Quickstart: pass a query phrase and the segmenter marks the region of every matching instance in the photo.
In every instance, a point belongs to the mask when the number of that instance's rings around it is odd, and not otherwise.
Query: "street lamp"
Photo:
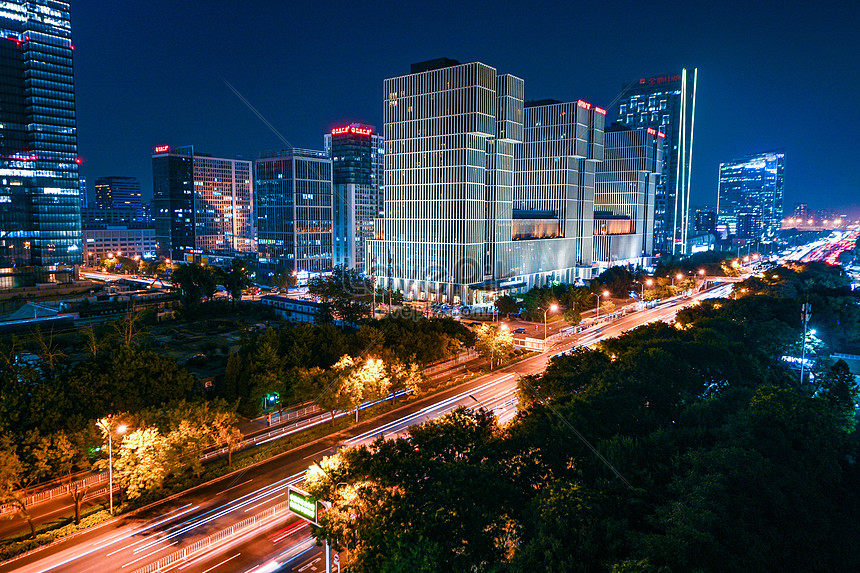
[[[109,458],[109,506],[110,514],[113,515],[113,489],[112,466],[112,441],[113,429],[111,426],[111,421],[107,418],[105,418],[97,421],[97,426],[108,436]],[[120,435],[124,434],[128,426],[121,424],[116,429],[116,433]]]
[[[554,313],[558,308],[556,304],[552,304],[545,310],[544,331],[544,350],[546,349],[547,329],[547,319],[548,311],[552,310]]]
[[[603,291],[603,293],[592,293],[593,295],[597,297],[597,301],[596,314],[595,320],[599,319],[600,299],[600,295],[606,296],[610,295],[608,289],[607,291]]]
[[[683,278],[683,274],[681,273],[679,273],[672,277],[672,286],[674,286],[674,281],[677,279],[679,281]]]
[[[640,299],[644,298],[644,290],[646,285],[650,287],[653,283],[653,280],[649,278],[645,281],[641,283],[641,290]]]

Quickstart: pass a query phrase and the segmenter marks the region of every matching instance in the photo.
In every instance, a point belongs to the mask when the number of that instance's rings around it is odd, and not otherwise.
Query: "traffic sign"
[[[308,493],[294,486],[289,486],[288,493],[288,509],[293,513],[307,520],[313,524],[319,526],[318,519],[318,514],[319,504],[318,500]]]

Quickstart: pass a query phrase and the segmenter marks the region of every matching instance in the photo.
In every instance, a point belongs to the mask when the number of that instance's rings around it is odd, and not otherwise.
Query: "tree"
[[[500,314],[504,314],[509,318],[511,314],[515,314],[519,312],[519,304],[511,295],[503,295],[495,299],[495,306]]]
[[[232,454],[237,446],[241,443],[243,436],[236,424],[238,423],[238,416],[232,411],[224,411],[216,412],[212,417],[207,428],[212,441],[218,447],[226,447],[227,451],[228,466],[232,467]]]
[[[3,517],[11,517],[17,514],[26,519],[31,529],[31,536],[35,539],[36,533],[35,528],[25,502],[27,491],[26,485],[32,478],[17,454],[16,448],[12,441],[10,436],[4,435],[0,440],[0,505],[10,505],[16,512],[3,513]]]
[[[396,359],[385,362],[387,365],[387,374],[391,382],[391,389],[392,403],[396,402],[396,393],[399,391],[406,391],[417,392],[424,380],[424,376],[421,369],[417,363],[410,363],[406,364]]]
[[[836,415],[842,422],[842,426],[846,433],[851,433],[856,425],[856,405],[858,401],[858,389],[856,381],[845,360],[839,359],[825,374],[821,379],[821,396],[831,407]]]
[[[320,406],[331,411],[333,424],[336,410],[347,411],[355,408],[355,418],[357,423],[359,417],[359,407],[364,401],[377,399],[387,394],[390,387],[390,379],[386,373],[384,361],[372,358],[362,361],[357,361],[348,355],[344,355],[333,367],[329,375],[329,382],[320,395],[317,400]]]
[[[217,273],[219,282],[224,286],[230,295],[233,302],[241,298],[243,290],[252,284],[247,269],[246,262],[235,258],[227,269],[219,267]]]
[[[216,276],[213,267],[192,263],[178,265],[173,274],[173,280],[180,285],[183,307],[188,311],[193,311],[200,307],[202,297],[211,299],[216,291]]]
[[[607,315],[612,313],[616,311],[616,306],[614,302],[609,300],[601,301],[600,307],[600,311],[601,315]]]
[[[573,307],[570,307],[565,311],[563,316],[565,321],[567,322],[572,326],[576,326],[583,320],[580,313],[574,305]]]
[[[506,329],[500,329],[494,325],[486,324],[481,324],[476,329],[477,339],[475,343],[475,349],[482,357],[489,361],[491,370],[494,368],[497,363],[510,355],[514,349],[513,337],[511,332]]]
[[[134,499],[153,489],[160,489],[165,479],[173,468],[170,462],[170,444],[157,428],[140,428],[124,437],[114,463],[114,477],[117,482],[125,491],[128,499]]]

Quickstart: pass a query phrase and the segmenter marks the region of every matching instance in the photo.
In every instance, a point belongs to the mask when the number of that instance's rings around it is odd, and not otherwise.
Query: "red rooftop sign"
[[[169,145],[163,145],[159,146],[155,146],[153,150],[155,154],[160,153],[164,153],[169,151]]]
[[[364,128],[353,126],[345,126],[332,129],[331,132],[332,135],[337,135],[349,133],[361,135],[372,135],[372,128]]]
[[[662,85],[660,84],[679,82],[681,79],[681,75],[670,75],[666,76],[647,78],[642,78],[638,81],[640,86],[649,86]]]

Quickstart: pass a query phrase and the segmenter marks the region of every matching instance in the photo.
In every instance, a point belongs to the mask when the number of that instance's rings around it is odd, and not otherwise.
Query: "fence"
[[[283,501],[270,508],[243,520],[229,527],[197,541],[188,546],[134,571],[134,573],[155,573],[198,552],[207,549],[221,541],[244,530],[251,529],[259,523],[272,518],[288,508],[288,503]]]
[[[35,493],[24,498],[24,506],[29,508],[32,504],[50,500],[63,495],[67,495],[76,488],[89,487],[95,484],[108,481],[108,472],[103,472],[98,474],[94,474],[82,479],[39,492]],[[5,505],[0,508],[0,514],[14,510],[14,506],[10,505]]]
[[[428,377],[439,372],[444,371],[452,367],[452,366],[473,360],[478,357],[478,353],[471,349],[457,355],[455,358],[444,361],[428,367],[423,370],[423,374]]]

